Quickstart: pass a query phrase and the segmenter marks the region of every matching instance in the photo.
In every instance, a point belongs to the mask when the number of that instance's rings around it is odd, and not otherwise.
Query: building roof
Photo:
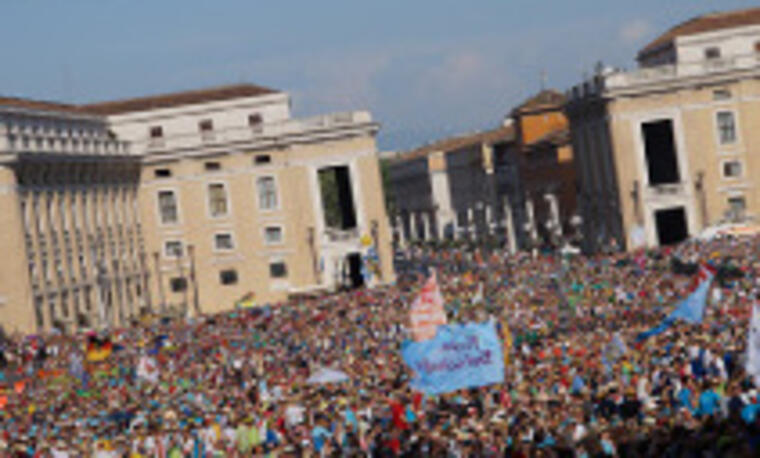
[[[708,32],[731,28],[754,25],[760,25],[760,8],[747,9],[724,12],[706,14],[693,18],[675,26],[670,29],[645,46],[639,53],[639,57],[663,46],[667,44],[672,44],[677,37],[693,35]]]
[[[81,108],[75,105],[46,101],[35,100],[23,98],[0,96],[0,107],[10,107],[19,109],[32,110],[48,111],[52,112],[67,113],[85,114]]]
[[[515,108],[514,111],[522,113],[526,112],[541,111],[548,108],[555,109],[564,105],[566,101],[566,98],[564,94],[554,89],[546,89],[541,91],[537,94],[529,98]]]
[[[167,108],[247,97],[251,97],[277,93],[277,90],[251,84],[236,84],[204,89],[179,92],[150,96],[82,105],[81,109],[87,112],[100,115],[113,115],[125,113]]]
[[[487,143],[495,143],[501,141],[509,141],[513,140],[515,135],[514,128],[511,126],[503,126],[492,130],[484,131],[457,136],[444,139],[401,154],[393,160],[396,161],[403,161],[426,156],[435,152],[441,152],[446,153],[455,151],[467,147],[478,144]]]

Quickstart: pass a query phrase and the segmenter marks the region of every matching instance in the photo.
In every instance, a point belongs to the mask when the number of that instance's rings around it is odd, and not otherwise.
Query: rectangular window
[[[209,212],[212,217],[219,217],[226,216],[228,212],[227,198],[225,186],[220,183],[214,183],[208,185]]]
[[[266,155],[256,155],[254,158],[254,165],[263,165],[271,163],[271,157],[272,156],[264,154]]]
[[[711,48],[706,48],[704,53],[706,59],[719,59],[721,56],[721,52],[720,48],[716,47],[709,47]]]
[[[257,126],[261,124],[262,124],[263,120],[262,116],[260,114],[257,113],[249,115],[248,120],[249,126]]]
[[[744,196],[735,196],[727,198],[727,201],[729,205],[729,210],[735,215],[739,216],[743,215],[746,209],[746,201]]]
[[[230,285],[237,284],[238,280],[238,276],[236,270],[232,269],[220,271],[220,283],[223,285]]]
[[[269,267],[270,271],[270,278],[283,278],[287,277],[287,268],[285,262],[279,261],[281,262],[276,262],[270,263]]]
[[[162,126],[154,126],[150,127],[149,132],[150,138],[156,139],[164,137],[163,136],[163,131]]]
[[[275,180],[274,177],[269,176],[267,177],[259,177],[256,182],[257,184],[257,188],[259,204],[259,208],[262,210],[275,210],[278,206],[278,199]]]
[[[173,224],[178,222],[178,210],[176,197],[174,191],[168,190],[158,191],[158,200],[161,224]]]
[[[175,240],[165,241],[164,247],[164,251],[165,257],[169,258],[180,257],[183,255],[183,246],[181,241]]]
[[[730,144],[736,142],[736,133],[735,120],[733,112],[727,111],[717,112],[717,123],[719,140],[720,144]]]
[[[730,90],[726,89],[721,89],[717,90],[713,90],[713,99],[716,101],[727,100],[731,98],[732,94]]]
[[[184,292],[187,288],[187,282],[186,278],[182,277],[175,277],[170,279],[170,285],[172,292]]]
[[[727,161],[723,163],[723,176],[726,178],[736,178],[741,177],[742,173],[742,163],[736,159],[731,161]]]
[[[270,226],[265,228],[265,243],[268,245],[281,244],[283,241],[283,231],[281,227],[277,226]]]
[[[214,161],[204,162],[204,169],[207,171],[216,171],[221,170],[221,166],[220,162]]]
[[[233,237],[231,233],[219,233],[214,235],[214,249],[217,251],[229,251],[234,249]]]
[[[208,132],[213,131],[213,124],[212,120],[208,119],[204,120],[201,120],[198,125],[201,132]]]
[[[158,178],[166,178],[171,177],[172,174],[170,169],[166,168],[162,168],[160,169],[156,169],[154,172],[155,177]]]

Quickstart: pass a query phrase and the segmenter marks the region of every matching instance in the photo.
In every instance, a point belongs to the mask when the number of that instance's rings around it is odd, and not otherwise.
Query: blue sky
[[[74,102],[98,101],[246,81],[289,91],[293,96],[295,114],[301,116],[346,109],[369,109],[383,126],[378,140],[381,149],[407,149],[447,135],[494,127],[509,109],[539,89],[542,71],[546,72],[548,86],[564,89],[579,81],[599,60],[615,66],[632,67],[636,50],[670,26],[701,13],[754,6],[757,0],[500,0],[385,0],[372,2],[359,0],[197,1],[86,0],[50,1],[4,1],[0,22],[0,94]]]

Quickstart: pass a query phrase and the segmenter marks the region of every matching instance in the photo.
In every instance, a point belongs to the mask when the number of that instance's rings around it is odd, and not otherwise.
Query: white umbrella
[[[307,383],[312,384],[319,384],[338,383],[348,381],[349,379],[348,375],[341,371],[333,369],[327,368],[321,368],[314,373],[307,379]]]

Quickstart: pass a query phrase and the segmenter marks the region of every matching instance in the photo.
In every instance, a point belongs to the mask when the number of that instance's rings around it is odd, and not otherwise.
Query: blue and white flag
[[[502,353],[502,343],[497,334],[495,324],[489,321],[481,324],[477,323],[446,325],[440,325],[434,338],[417,342],[407,342],[402,348],[403,360],[415,371],[415,376],[411,383],[412,388],[430,394],[439,394],[455,391],[459,389],[483,386],[503,382],[504,378],[504,361]]]
[[[657,326],[638,335],[636,340],[640,342],[654,335],[660,334],[666,330],[678,320],[681,320],[691,324],[700,324],[703,318],[708,292],[714,276],[714,271],[706,266],[702,266],[699,273],[700,281],[694,291],[678,305],[674,311]]]

